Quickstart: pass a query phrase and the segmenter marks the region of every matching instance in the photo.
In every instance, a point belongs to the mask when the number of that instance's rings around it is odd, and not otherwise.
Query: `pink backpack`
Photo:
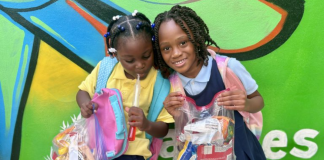
[[[208,50],[212,57],[216,60],[217,64],[219,70],[226,88],[231,88],[234,86],[244,91],[245,91],[245,89],[241,81],[229,67],[227,67],[227,62],[228,64],[229,57],[223,57],[218,55],[212,50],[208,49]],[[247,126],[257,138],[258,139],[260,138],[262,130],[263,123],[263,119],[261,111],[255,113],[251,113],[243,111],[238,112],[242,115],[245,122]]]
[[[121,94],[118,89],[110,89],[106,88],[106,84],[113,69],[118,62],[116,58],[106,57],[101,61],[97,79],[96,92],[92,100],[94,102],[98,104],[98,111],[89,118],[88,117],[88,122],[96,125],[87,125],[95,128],[88,128],[91,132],[89,137],[90,147],[93,148],[97,148],[97,159],[107,160],[116,158],[120,156],[126,152],[128,147],[127,128],[125,120]],[[163,104],[164,98],[160,97],[165,97],[169,94],[170,88],[170,84],[168,80],[163,78],[160,72],[158,72],[156,79],[155,85],[154,85],[152,102],[151,102],[147,119],[154,122],[157,118],[163,108]],[[150,135],[146,133],[146,138],[150,140],[150,150],[152,154],[151,160],[155,160],[157,159],[163,142],[162,139],[155,138]]]
[[[86,120],[93,125],[88,125],[89,145],[91,149],[96,148],[95,158],[101,160],[117,158],[118,157],[125,153],[128,147],[127,132],[127,128],[125,120],[121,94],[118,89],[109,89],[105,88],[101,90],[101,93],[95,93],[95,94],[92,100],[93,102],[98,104],[98,110],[91,117]]]

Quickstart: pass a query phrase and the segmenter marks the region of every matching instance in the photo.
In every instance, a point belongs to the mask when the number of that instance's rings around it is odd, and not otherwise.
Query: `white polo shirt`
[[[208,65],[206,66],[203,65],[197,76],[194,78],[188,78],[184,76],[177,72],[177,73],[180,78],[185,90],[191,95],[196,95],[203,91],[205,88],[210,78],[211,71],[213,58],[210,56],[208,56]],[[238,77],[242,82],[248,96],[257,90],[258,86],[255,81],[250,74],[240,62],[234,58],[230,58],[228,62],[228,66]],[[227,56],[223,56],[221,57],[225,57]]]

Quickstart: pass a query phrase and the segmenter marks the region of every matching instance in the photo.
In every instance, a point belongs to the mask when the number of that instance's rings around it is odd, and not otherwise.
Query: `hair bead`
[[[104,37],[106,37],[110,36],[110,32],[106,32],[108,33],[104,34]]]
[[[118,51],[114,48],[109,48],[108,51],[112,53],[114,53]]]
[[[136,29],[139,30],[142,25],[142,22],[140,22],[136,25]]]
[[[133,14],[132,12],[132,16],[136,16],[138,11],[137,10],[134,10]]]

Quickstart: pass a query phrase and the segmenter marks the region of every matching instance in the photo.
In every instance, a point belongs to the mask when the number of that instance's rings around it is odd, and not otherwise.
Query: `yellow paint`
[[[79,84],[85,79],[88,73],[46,43],[41,40],[36,67],[28,98],[23,117],[22,132],[21,154],[20,155],[21,159],[42,159],[48,152],[48,147],[52,145],[53,138],[58,134],[63,121],[69,120],[71,115],[75,114],[77,115],[80,111],[75,99]],[[43,154],[31,154],[30,153],[38,152]],[[29,147],[31,143],[35,147]]]
[[[48,98],[55,99],[62,102],[68,102],[75,101],[75,96],[77,88],[81,81],[88,73],[72,62],[64,56],[59,53],[46,43],[41,42],[39,54],[36,71],[33,79],[37,85],[33,85],[32,89],[38,91],[43,94],[37,96],[41,97],[45,96]]]

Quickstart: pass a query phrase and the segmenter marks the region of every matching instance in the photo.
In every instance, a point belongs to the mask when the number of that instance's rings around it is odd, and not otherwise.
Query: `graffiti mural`
[[[176,4],[185,5],[192,8],[202,17],[209,27],[211,35],[221,48],[218,53],[238,58],[244,64],[258,83],[259,89],[265,100],[264,117],[264,127],[260,141],[268,159],[321,159],[324,155],[324,138],[321,134],[322,128],[320,122],[324,80],[322,73],[324,55],[322,41],[324,33],[320,32],[324,25],[321,21],[323,2],[318,0],[311,1],[301,0],[290,1],[268,0],[129,0],[0,0],[0,141],[0,160],[19,159],[25,160],[34,159],[51,159],[51,149],[53,137],[80,117],[75,98],[77,87],[93,68],[106,54],[106,48],[103,35],[106,31],[106,27],[113,16],[129,14],[135,9],[146,14],[153,21],[157,14],[170,8]],[[160,155],[160,159],[172,159],[173,131],[172,126],[164,141]]]

